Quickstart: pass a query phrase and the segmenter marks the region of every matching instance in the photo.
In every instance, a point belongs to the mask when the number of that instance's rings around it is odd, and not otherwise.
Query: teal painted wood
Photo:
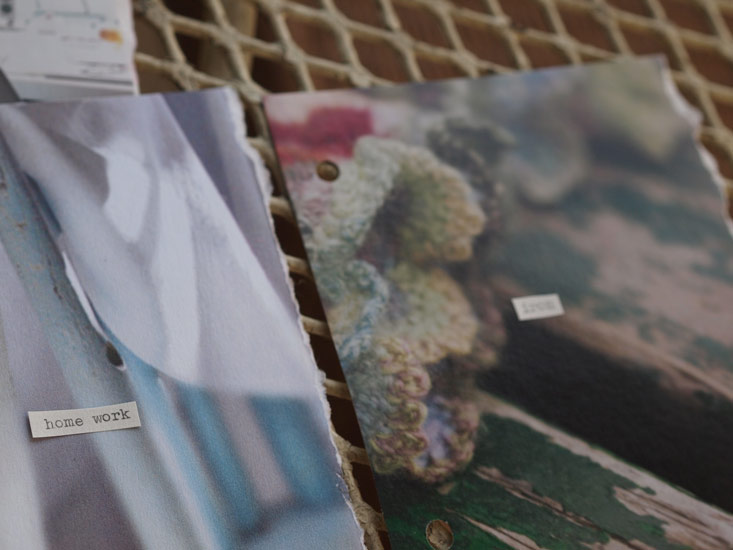
[[[66,275],[62,258],[46,229],[42,218],[30,196],[25,178],[10,155],[6,144],[0,135],[0,238],[28,293],[31,302],[46,331],[47,337],[79,408],[131,401],[136,398],[124,373],[114,368],[105,358],[105,342],[90,324]],[[175,497],[176,492],[169,479],[162,477],[158,463],[151,460],[155,443],[149,431],[144,429],[91,434],[103,461],[144,547],[154,549],[176,549],[197,548],[200,537],[194,530],[185,511]]]

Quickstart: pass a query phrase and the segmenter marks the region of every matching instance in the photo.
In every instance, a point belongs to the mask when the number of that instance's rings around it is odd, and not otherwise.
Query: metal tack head
[[[327,160],[319,162],[316,168],[317,173],[320,178],[326,181],[333,181],[337,179],[340,174],[340,169],[334,162]]]
[[[438,550],[450,550],[453,545],[454,539],[452,530],[447,522],[439,519],[436,519],[429,522],[426,527],[426,539],[433,549]]]

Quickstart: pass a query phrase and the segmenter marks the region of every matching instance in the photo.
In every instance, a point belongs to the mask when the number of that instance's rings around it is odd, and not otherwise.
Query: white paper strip
[[[512,303],[516,313],[520,321],[540,319],[564,315],[564,310],[558,294],[554,293],[552,294],[534,295],[516,298],[512,298]]]
[[[43,411],[29,411],[28,415],[33,438],[41,438],[115,430],[141,427],[136,401],[119,404],[92,408]]]

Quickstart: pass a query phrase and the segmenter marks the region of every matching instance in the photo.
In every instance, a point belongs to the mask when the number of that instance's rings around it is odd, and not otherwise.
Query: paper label
[[[551,294],[535,295],[516,298],[512,298],[512,303],[516,313],[520,321],[540,319],[564,315],[564,310],[558,294]]]
[[[106,431],[139,427],[141,425],[136,402],[125,403],[100,407],[78,409],[43,411],[29,411],[28,415],[33,438],[41,438]]]

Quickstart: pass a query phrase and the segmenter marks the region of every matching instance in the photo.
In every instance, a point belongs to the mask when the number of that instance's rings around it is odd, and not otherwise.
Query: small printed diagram
[[[107,15],[98,9],[105,6],[102,4],[96,3],[93,10],[90,5],[86,0],[36,0],[33,2],[27,2],[28,6],[32,7],[33,13],[37,16],[67,16],[96,18],[101,20],[106,19]]]
[[[115,2],[95,3],[91,5],[85,0],[31,0],[0,0],[0,29],[70,35],[87,39],[94,38],[116,43],[122,43],[122,35],[119,29],[119,21],[114,12]]]

